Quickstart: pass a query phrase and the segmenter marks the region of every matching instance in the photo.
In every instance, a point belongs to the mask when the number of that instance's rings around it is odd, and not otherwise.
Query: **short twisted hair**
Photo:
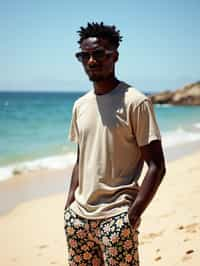
[[[119,47],[120,43],[122,40],[122,36],[120,36],[120,31],[116,29],[116,28],[113,24],[112,26],[106,25],[105,26],[103,22],[99,23],[92,22],[87,24],[87,27],[80,27],[80,30],[78,31],[80,38],[78,42],[80,44],[81,44],[83,40],[88,38],[91,37],[95,37],[104,39],[108,40],[111,45],[114,49],[117,49]]]

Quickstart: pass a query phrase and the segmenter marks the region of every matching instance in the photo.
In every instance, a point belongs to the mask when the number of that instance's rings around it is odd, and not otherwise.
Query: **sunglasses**
[[[113,53],[114,51],[102,49],[100,49],[90,52],[77,52],[75,55],[78,60],[78,61],[82,62],[86,62],[89,61],[89,60],[92,55],[92,58],[96,61],[101,61],[105,59],[107,55],[109,55]]]

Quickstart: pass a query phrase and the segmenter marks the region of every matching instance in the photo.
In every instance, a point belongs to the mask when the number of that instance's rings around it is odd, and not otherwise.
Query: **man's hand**
[[[72,173],[71,182],[69,191],[67,200],[66,201],[65,208],[63,209],[67,209],[70,205],[75,199],[75,191],[78,186],[79,182],[78,181],[78,172],[79,156],[79,145],[78,147],[77,153],[77,157],[76,164],[74,166]]]
[[[132,210],[132,213],[130,208],[128,211],[128,218],[129,222],[131,225],[133,229],[137,229],[140,224],[141,220],[140,216],[136,215]]]

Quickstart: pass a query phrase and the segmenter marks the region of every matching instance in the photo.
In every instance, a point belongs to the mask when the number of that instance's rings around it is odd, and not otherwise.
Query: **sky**
[[[44,0],[0,0],[0,91],[20,90],[33,91],[86,91],[92,86],[84,72],[81,65],[74,56],[75,52],[79,50],[77,42],[79,36],[77,32],[80,26],[86,26],[88,22],[103,22],[110,25],[115,25],[120,30],[123,40],[119,49],[120,56],[116,68],[117,77],[121,80],[128,82],[143,91],[152,91],[173,90],[200,79],[200,0],[185,1],[177,0],[162,1],[158,0],[144,1],[125,0],[121,1],[111,0],[92,1]]]

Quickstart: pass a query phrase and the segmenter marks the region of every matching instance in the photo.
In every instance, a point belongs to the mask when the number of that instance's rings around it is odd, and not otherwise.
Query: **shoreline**
[[[72,165],[60,170],[56,169],[51,169],[33,170],[18,174],[13,177],[6,180],[0,182],[0,216],[5,215],[20,204],[28,201],[62,193],[68,194],[69,185],[73,164]],[[183,158],[196,152],[200,150],[200,141],[194,141],[194,142],[183,144],[177,146],[164,149],[164,152],[166,160],[166,164]]]
[[[200,258],[200,214],[197,206],[200,199],[200,178],[199,180],[200,167],[199,163],[200,157],[200,148],[198,151],[173,161],[168,162],[166,175],[154,198],[143,215],[140,228],[139,243],[140,261],[142,266],[154,265],[161,266],[173,265],[171,266],[182,266],[186,265],[194,266],[198,265]],[[2,252],[1,260],[2,265],[11,266],[29,266],[57,265],[62,266],[66,265],[66,245],[63,224],[63,209],[66,193],[61,192],[55,195],[54,194],[20,203],[17,207],[5,214],[0,216],[0,248]]]
[[[44,198],[49,196],[56,195],[63,193],[67,194],[69,187],[69,181],[71,176],[72,166],[65,169],[57,170],[40,170],[30,171],[26,173],[20,174],[13,178],[11,178],[0,183],[0,217],[10,212],[19,205],[25,202],[28,202],[37,199]]]

